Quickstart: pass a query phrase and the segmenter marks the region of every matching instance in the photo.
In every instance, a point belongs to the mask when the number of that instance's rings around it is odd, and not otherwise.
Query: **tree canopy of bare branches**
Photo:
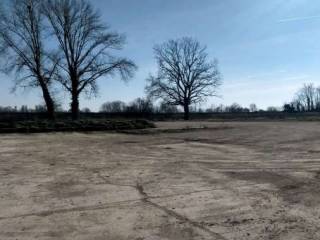
[[[109,113],[120,113],[126,111],[126,107],[127,107],[125,103],[121,101],[114,101],[110,102],[107,102],[101,105],[100,112]]]
[[[45,102],[49,118],[54,119],[54,101],[51,95],[50,90],[53,75],[56,69],[56,63],[49,60],[45,51],[44,43],[45,37],[45,31],[43,21],[43,17],[41,13],[41,0],[15,0],[10,2],[10,4],[8,8],[1,7],[0,24],[0,49],[4,62],[6,62],[5,66],[2,70],[7,73],[15,72],[17,77],[16,80],[16,87],[18,86],[40,88]]]
[[[298,91],[297,95],[296,100],[300,102],[300,103],[306,111],[311,111],[315,110],[316,102],[316,101],[315,97],[317,96],[317,92],[316,89],[313,84],[304,84],[304,86]]]
[[[315,85],[311,83],[307,83],[309,84],[304,84],[302,88],[299,89],[295,95],[295,98],[289,103],[284,104],[283,108],[285,112],[311,112],[315,111],[319,112],[320,110],[320,87],[313,86]]]
[[[97,79],[103,76],[112,76],[118,73],[123,80],[129,79],[136,68],[135,64],[131,61],[125,58],[118,57],[113,54],[116,50],[121,50],[125,42],[124,36],[115,32],[110,31],[108,27],[101,23],[100,16],[92,7],[89,1],[85,0],[46,0],[44,6],[44,12],[48,19],[59,47],[59,73],[55,75],[57,79],[71,95],[71,106],[72,116],[75,120],[79,118],[79,97],[81,93],[96,94],[98,90]]]
[[[186,120],[189,120],[189,109],[190,105],[205,101],[207,97],[216,96],[217,90],[221,83],[221,79],[216,60],[212,61],[209,61],[206,51],[206,47],[201,46],[199,42],[189,37],[176,40],[171,40],[161,45],[154,46],[154,52],[158,67],[158,72],[156,76],[150,76],[146,90],[149,95],[155,98],[159,98],[169,104],[183,106]]]

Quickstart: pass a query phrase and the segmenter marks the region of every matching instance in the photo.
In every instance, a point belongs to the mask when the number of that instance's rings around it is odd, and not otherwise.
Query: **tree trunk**
[[[190,117],[189,114],[190,116],[189,111],[189,106],[190,105],[186,104],[184,106],[184,120],[189,120]]]
[[[50,93],[48,89],[47,85],[43,84],[41,84],[41,87],[43,96],[46,106],[48,119],[53,120],[55,120],[55,105]]]
[[[44,94],[44,99],[46,104],[47,112],[48,119],[53,120],[55,120],[55,107],[54,102],[50,95],[51,94],[47,95]]]
[[[73,93],[72,96],[71,110],[72,116],[72,120],[79,120],[80,116],[79,105],[79,98],[78,94]]]

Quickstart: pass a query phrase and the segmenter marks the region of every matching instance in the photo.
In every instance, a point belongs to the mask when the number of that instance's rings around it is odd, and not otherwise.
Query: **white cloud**
[[[316,19],[320,19],[320,15],[316,15],[314,16],[308,16],[300,17],[286,18],[278,20],[277,22],[280,23],[292,22],[299,21],[303,21]]]

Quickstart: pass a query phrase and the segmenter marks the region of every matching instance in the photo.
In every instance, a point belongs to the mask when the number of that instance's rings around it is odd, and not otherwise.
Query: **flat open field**
[[[142,134],[94,133],[85,134],[69,133],[22,135],[0,135],[0,240],[32,239],[105,240],[219,240],[249,240],[270,239],[289,240],[320,239],[320,123],[309,122],[210,123],[204,122],[195,123],[158,123],[159,129]],[[191,127],[202,127],[195,130]]]

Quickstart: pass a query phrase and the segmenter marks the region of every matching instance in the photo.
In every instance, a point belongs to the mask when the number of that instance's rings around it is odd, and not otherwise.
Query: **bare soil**
[[[0,135],[0,240],[58,239],[99,240],[249,240],[270,239],[289,240],[320,239],[320,122],[264,122],[255,123],[166,122],[157,124],[159,128],[155,130],[127,133],[65,133]]]

